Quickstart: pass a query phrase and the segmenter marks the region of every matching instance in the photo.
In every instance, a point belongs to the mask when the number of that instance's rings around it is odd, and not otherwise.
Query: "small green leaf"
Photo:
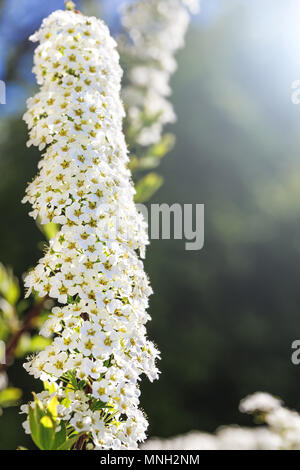
[[[77,386],[78,390],[84,390],[84,389],[86,385],[86,384],[85,380],[81,380],[81,382],[80,380]]]
[[[6,299],[11,305],[15,305],[20,295],[20,290],[18,282],[14,280],[13,279],[10,283],[6,293]]]
[[[0,262],[0,292],[10,305],[15,305],[20,296],[20,292],[19,283],[18,279],[15,277],[11,269],[5,268]]]
[[[165,134],[158,143],[150,147],[148,154],[149,152],[149,154],[159,158],[163,158],[167,153],[171,151],[175,144],[175,139],[174,135],[170,134]]]
[[[17,388],[10,387],[5,389],[0,392],[0,405],[4,407],[12,406],[17,404],[17,401],[21,398],[22,394],[22,390]]]
[[[99,410],[107,407],[107,403],[100,400],[93,399],[91,406],[91,410],[93,411],[97,411]]]
[[[55,237],[57,235],[59,228],[59,227],[57,224],[53,223],[51,223],[43,225],[42,224],[38,222],[37,225],[40,230],[45,236],[48,241]]]
[[[62,420],[60,424],[61,428],[60,431],[56,432],[54,440],[52,447],[52,450],[58,450],[65,442],[67,438],[67,435],[65,423]]]
[[[163,178],[159,175],[155,173],[149,173],[139,181],[136,185],[136,189],[135,202],[140,203],[146,202],[148,200],[154,195],[163,184]]]
[[[31,337],[28,335],[24,334],[19,342],[18,346],[16,350],[16,357],[22,357],[30,353],[38,352],[45,349],[50,343],[51,345],[51,339],[45,338],[39,335],[33,335],[35,336]]]
[[[41,449],[44,450],[51,450],[55,437],[55,422],[48,416],[44,415],[40,420],[40,424],[39,428],[40,438]]]
[[[28,310],[29,305],[29,301],[24,299],[20,300],[22,301],[19,301],[16,307],[17,314],[20,316],[24,313],[27,308]]]
[[[41,404],[35,395],[34,396],[35,399],[33,405],[29,405],[29,422],[31,434],[33,440],[37,447],[41,450],[51,450],[53,444],[55,439],[56,423],[52,418],[48,410],[44,411]]]
[[[50,383],[50,382],[45,381],[43,382],[44,386],[44,389],[48,391],[50,395],[51,394],[54,393],[56,389],[54,383]]]
[[[47,409],[51,415],[54,420],[58,419],[57,418],[57,412],[58,400],[56,396],[54,396],[51,400],[49,404]]]
[[[40,450],[41,448],[40,438],[39,425],[39,420],[37,417],[36,405],[34,403],[34,409],[30,404],[28,413],[29,419],[29,423],[30,427],[31,435],[33,441]]]
[[[58,448],[56,449],[59,450],[70,450],[80,437],[80,436],[84,434],[79,434],[67,440]]]

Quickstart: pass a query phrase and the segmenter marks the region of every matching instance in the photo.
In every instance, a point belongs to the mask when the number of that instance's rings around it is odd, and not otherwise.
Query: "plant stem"
[[[87,437],[85,433],[84,435],[80,436],[76,443],[74,445],[74,450],[83,450],[84,445]]]

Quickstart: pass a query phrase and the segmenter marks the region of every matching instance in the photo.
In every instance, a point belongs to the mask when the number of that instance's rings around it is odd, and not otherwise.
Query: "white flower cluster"
[[[135,142],[143,146],[151,145],[160,141],[163,127],[168,123],[173,123],[177,119],[172,106],[168,100],[171,90],[169,84],[171,76],[177,68],[174,57],[178,49],[184,46],[184,41],[190,17],[187,7],[193,12],[197,11],[199,0],[139,0],[125,9],[122,21],[126,35],[119,40],[121,55],[125,59],[126,83],[122,95],[127,112],[127,124],[135,136]]]
[[[245,428],[237,426],[228,426],[220,429],[216,434],[210,434],[196,431],[170,439],[163,440],[155,438],[148,441],[142,446],[142,450],[231,450],[276,450],[280,448],[280,438],[265,427],[253,428]]]
[[[185,450],[300,450],[300,415],[296,412],[283,407],[282,402],[278,399],[266,393],[259,392],[241,401],[240,410],[245,413],[255,414],[263,426],[259,426],[252,428],[244,428],[237,426],[225,426],[220,428],[216,433],[212,435],[200,432],[194,432],[171,439],[166,440],[152,439],[145,443],[142,448],[150,450],[152,449]]]
[[[31,215],[45,224],[52,222],[59,224],[60,229],[36,267],[26,276],[25,283],[29,295],[33,289],[41,297],[48,296],[57,300],[59,306],[54,307],[40,334],[54,337],[52,344],[25,365],[26,370],[37,378],[55,385],[55,390],[42,392],[38,397],[45,404],[55,394],[59,400],[59,418],[68,421],[78,433],[85,431],[96,449],[136,449],[138,441],[144,440],[147,422],[142,412],[138,409],[140,392],[138,386],[141,374],[145,373],[151,381],[159,377],[155,362],[159,354],[146,335],[145,324],[150,318],[146,311],[151,290],[137,251],[143,255],[147,239],[145,224],[134,203],[134,190],[127,165],[128,159],[122,128],[123,109],[120,99],[121,70],[116,45],[102,21],[69,11],[56,11],[43,21],[42,28],[30,38],[41,43],[36,49],[34,71],[41,86],[40,92],[28,101],[28,110],[24,117],[30,131],[29,143],[46,150],[39,164],[39,174],[28,187],[24,202],[29,201],[33,208]]]
[[[256,415],[267,425],[269,430],[280,439],[279,448],[285,450],[300,450],[300,415],[295,411],[288,409],[282,405],[282,401],[268,394],[259,392],[242,400],[240,407],[242,412]]]
[[[241,401],[239,409],[243,413],[253,414],[258,413],[269,413],[276,409],[280,407],[282,403],[279,399],[267,393],[263,392],[256,392],[256,393],[247,397]]]

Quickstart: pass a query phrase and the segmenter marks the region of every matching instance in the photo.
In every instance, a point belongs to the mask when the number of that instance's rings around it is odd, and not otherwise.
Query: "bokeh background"
[[[179,69],[172,80],[174,104],[179,121],[169,129],[177,135],[177,146],[164,160],[160,169],[166,182],[151,202],[160,203],[205,203],[205,248],[199,252],[185,252],[184,241],[153,241],[148,251],[146,265],[155,293],[151,301],[152,322],[149,326],[150,334],[162,351],[161,380],[153,384],[143,383],[142,404],[150,420],[149,436],[171,436],[193,430],[213,431],[222,424],[248,423],[247,417],[239,415],[238,402],[247,394],[261,390],[280,396],[288,406],[300,410],[300,370],[291,363],[291,342],[300,337],[300,243],[300,107],[291,102],[292,82],[300,78],[300,6],[297,0],[202,0],[201,13],[193,19],[185,48],[178,56]],[[26,148],[27,130],[21,118],[27,97],[37,90],[31,70],[33,49],[27,38],[50,12],[63,6],[63,0],[1,0],[0,5],[0,78],[7,83],[7,105],[0,105],[0,261],[13,269],[19,277],[41,257],[41,233],[28,215],[28,208],[20,204],[27,183],[35,174],[40,152]],[[0,449],[14,449],[20,444],[31,446],[22,430],[18,407],[4,409],[0,422]],[[108,0],[81,0],[76,3],[83,13],[101,15],[107,21],[114,34],[119,28],[118,6],[123,2]],[[20,358],[9,371],[10,380],[25,391],[22,400],[26,401],[33,389],[38,390],[39,384],[26,375]]]

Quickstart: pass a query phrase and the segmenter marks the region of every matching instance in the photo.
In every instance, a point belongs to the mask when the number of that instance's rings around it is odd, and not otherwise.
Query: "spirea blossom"
[[[164,125],[176,121],[176,116],[168,97],[171,93],[169,82],[177,67],[175,57],[177,51],[184,46],[185,35],[190,21],[189,7],[191,13],[198,11],[199,0],[140,0],[126,7],[122,20],[126,35],[120,38],[119,43],[120,50],[125,61],[126,78],[127,82],[123,90],[123,98],[127,112],[127,125],[135,137],[135,142],[140,145],[147,146],[159,142]]]
[[[266,393],[258,392],[253,395],[246,398],[241,402],[240,409],[244,412],[256,415],[261,421],[265,423],[272,432],[280,438],[280,449],[287,450],[300,450],[300,416],[298,412],[289,409],[283,406],[282,401]]]
[[[263,413],[267,413],[277,409],[281,407],[282,402],[278,399],[267,393],[263,392],[257,392],[247,397],[241,401],[240,406],[240,411],[244,413],[253,414],[257,412]]]
[[[148,242],[145,224],[134,203],[134,191],[128,166],[128,156],[122,128],[124,113],[120,98],[120,83],[122,74],[115,42],[103,22],[71,11],[56,11],[44,20],[40,30],[31,37],[32,41],[41,43],[36,47],[33,70],[42,89],[28,101],[28,110],[24,117],[29,129],[29,145],[35,145],[45,152],[39,164],[39,173],[29,186],[24,201],[33,205],[31,215],[43,224],[51,222],[59,224],[59,232],[50,242],[44,256],[24,280],[29,295],[33,290],[41,297],[47,296],[58,301],[41,331],[42,336],[53,337],[53,343],[25,364],[26,371],[51,385],[37,397],[45,405],[55,396],[59,401],[58,418],[63,420],[77,432],[84,432],[96,449],[136,449],[138,441],[144,440],[147,422],[139,406],[139,382],[141,374],[146,374],[151,381],[159,377],[155,363],[159,353],[147,338],[145,324],[150,318],[146,310],[151,289],[138,253],[144,256],[145,246]]]
[[[224,426],[219,428],[215,434],[208,434],[200,432],[192,432],[188,434],[169,439],[162,440],[157,438],[151,439],[144,444],[142,448],[148,450],[154,449],[169,450],[300,450],[300,416],[297,412],[284,407],[281,400],[267,393],[262,392],[258,392],[241,400],[240,409],[242,412],[252,414],[256,416],[256,422],[262,424],[252,428],[248,428],[237,426]]]
[[[178,436],[174,438],[164,440],[155,438],[148,441],[142,446],[143,450],[227,450],[279,450],[281,445],[281,438],[266,427],[248,428],[236,426],[227,426],[222,428],[215,434],[210,434],[196,431],[183,435]]]

